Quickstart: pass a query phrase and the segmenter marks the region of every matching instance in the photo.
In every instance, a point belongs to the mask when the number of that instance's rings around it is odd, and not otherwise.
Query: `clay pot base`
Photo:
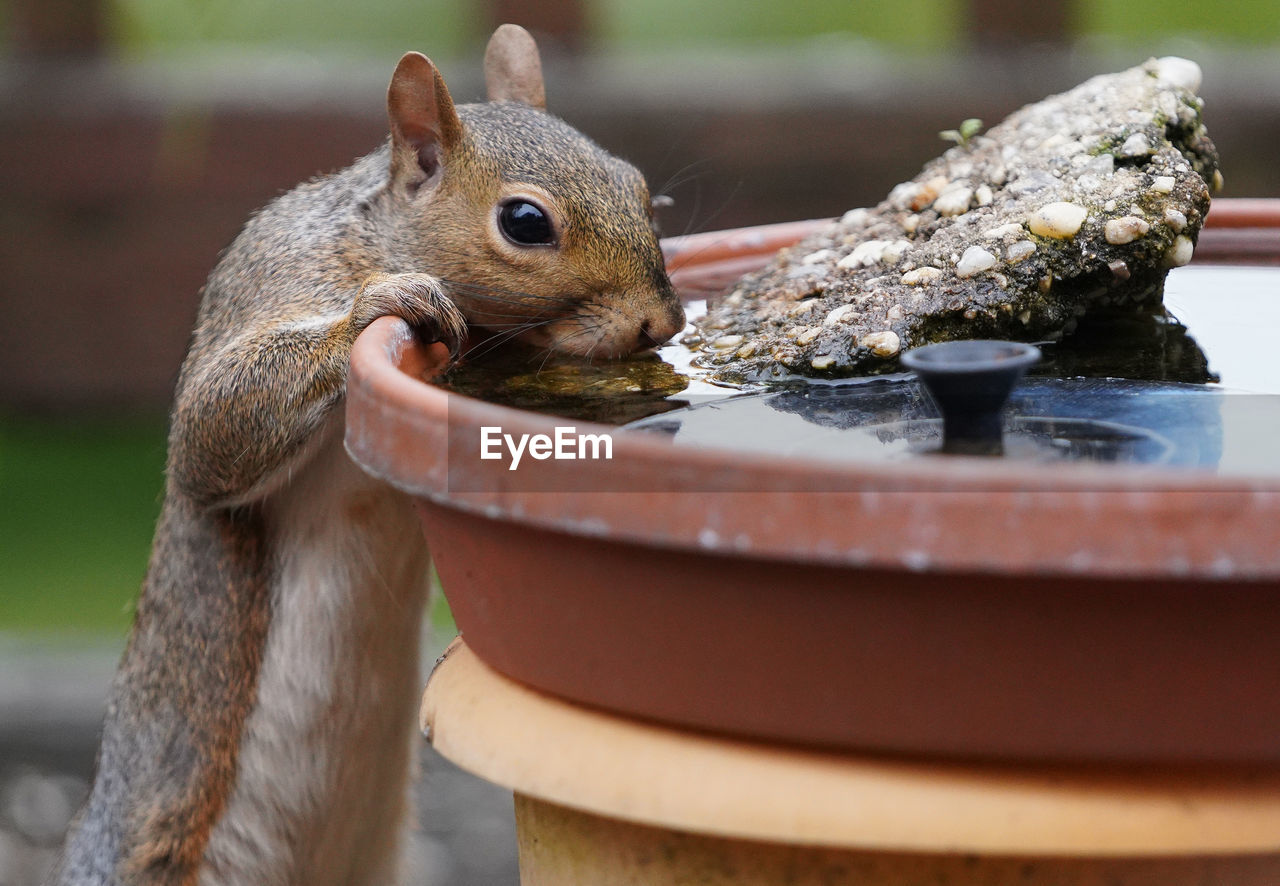
[[[687,882],[748,886],[781,883],[875,886],[908,882],[1060,884],[1125,886],[1218,883],[1249,886],[1280,882],[1280,773],[1274,770],[1152,769],[944,764],[792,749],[689,733],[593,711],[525,688],[488,668],[459,639],[433,673],[423,699],[422,723],[437,750],[461,767],[515,791],[523,884],[659,885]]]

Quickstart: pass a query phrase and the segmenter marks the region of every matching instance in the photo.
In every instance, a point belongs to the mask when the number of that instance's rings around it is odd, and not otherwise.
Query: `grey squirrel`
[[[428,574],[428,553],[407,498],[361,473],[343,451],[343,401],[350,348],[357,335],[380,314],[400,315],[425,339],[445,342],[457,355],[469,325],[512,330],[536,346],[586,356],[616,356],[661,343],[683,327],[683,312],[666,275],[654,228],[650,196],[640,173],[546,111],[538,49],[526,31],[506,24],[494,33],[484,59],[489,102],[455,107],[439,72],[425,56],[409,52],[398,64],[388,89],[389,140],[341,172],[301,185],[255,214],[218,262],[205,288],[171,416],[165,498],[131,636],[111,691],[94,782],[52,876],[53,884],[378,884],[396,882],[419,690],[418,645]]]

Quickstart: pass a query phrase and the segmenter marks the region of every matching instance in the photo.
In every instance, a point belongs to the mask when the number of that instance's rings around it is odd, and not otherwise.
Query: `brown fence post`
[[[54,56],[59,57],[92,56],[100,54],[104,47],[106,10],[104,0],[9,0],[9,41],[16,55],[28,57]]]
[[[1037,3],[1029,3],[1024,0],[967,0],[965,19],[969,46],[1008,49],[1033,45],[1061,45],[1069,42],[1071,22],[1071,0],[1043,0]]]

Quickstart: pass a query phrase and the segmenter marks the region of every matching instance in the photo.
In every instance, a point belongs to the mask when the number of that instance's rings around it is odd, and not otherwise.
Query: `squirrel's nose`
[[[648,317],[642,321],[637,341],[637,348],[655,347],[663,344],[683,329],[685,324],[685,315],[682,305],[677,301],[672,304],[662,306],[666,309],[656,316]]]

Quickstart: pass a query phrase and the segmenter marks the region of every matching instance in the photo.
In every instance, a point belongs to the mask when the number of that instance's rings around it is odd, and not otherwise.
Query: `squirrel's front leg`
[[[170,474],[183,492],[202,505],[236,505],[258,500],[287,479],[291,468],[306,456],[317,433],[345,394],[350,350],[357,336],[378,316],[395,315],[405,319],[423,339],[445,342],[456,357],[465,336],[465,321],[437,279],[425,274],[374,275],[360,288],[348,313],[326,316],[287,317],[244,333],[215,348],[195,344],[180,381],[169,435]]]

